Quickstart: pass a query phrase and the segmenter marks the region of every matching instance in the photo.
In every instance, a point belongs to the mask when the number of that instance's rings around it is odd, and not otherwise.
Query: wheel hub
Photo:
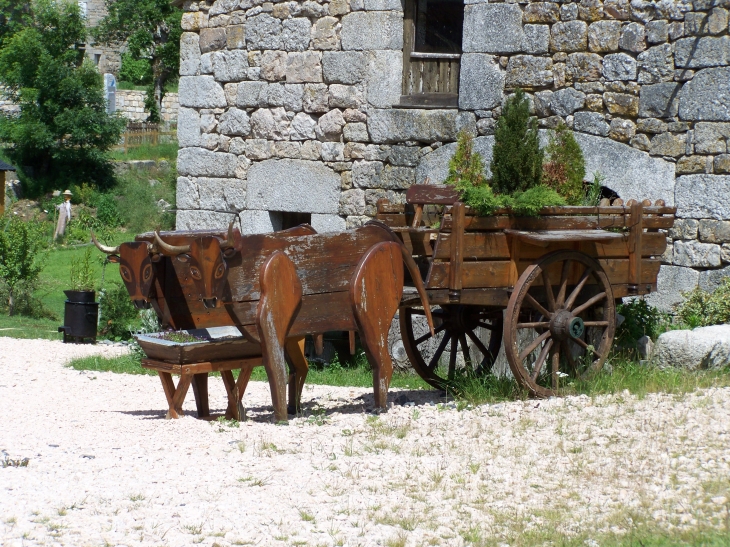
[[[581,338],[585,331],[585,326],[583,321],[580,317],[574,316],[569,310],[559,310],[553,317],[550,323],[550,330],[554,338],[558,340],[562,340],[570,338]]]

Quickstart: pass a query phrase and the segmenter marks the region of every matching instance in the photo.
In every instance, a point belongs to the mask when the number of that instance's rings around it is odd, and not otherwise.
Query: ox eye
[[[148,264],[149,265],[146,265],[143,271],[143,277],[144,281],[148,281],[151,278],[152,274],[152,266]]]
[[[215,278],[218,279],[222,278],[224,274],[226,269],[225,264],[219,264],[215,272]]]
[[[133,279],[130,270],[126,267],[124,266],[120,266],[120,274],[124,281],[132,283]]]
[[[190,269],[191,276],[195,279],[199,280],[202,279],[201,273],[200,273],[199,269],[193,266]]]

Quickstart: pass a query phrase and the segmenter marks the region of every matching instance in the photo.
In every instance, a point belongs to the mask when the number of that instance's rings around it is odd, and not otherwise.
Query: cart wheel
[[[458,373],[469,372],[481,377],[489,373],[498,355],[502,339],[502,310],[478,306],[458,305],[443,305],[432,308],[436,336],[432,336],[424,320],[418,321],[418,317],[425,317],[423,307],[411,307],[401,308],[400,315],[401,334],[406,352],[415,370],[427,383],[438,389],[447,389]]]
[[[536,264],[530,265],[520,277],[509,300],[504,325],[505,353],[511,369],[519,384],[538,397],[547,397],[558,394],[561,386],[571,379],[584,379],[601,369],[612,345],[616,326],[615,305],[611,286],[606,275],[597,261],[578,251],[556,251],[545,256]]]

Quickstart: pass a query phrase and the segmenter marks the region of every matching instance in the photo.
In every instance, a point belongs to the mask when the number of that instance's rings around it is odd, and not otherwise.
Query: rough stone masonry
[[[403,108],[404,4],[399,0],[318,0],[267,2],[260,0],[186,1],[181,45],[177,228],[221,227],[236,219],[246,234],[277,229],[281,212],[311,213],[311,224],[319,231],[353,228],[373,216],[378,198],[403,201],[405,190],[414,182],[442,182],[460,129],[476,135],[476,146],[490,161],[494,127],[506,96],[516,87],[525,88],[540,126],[546,130],[564,122],[574,130],[586,156],[588,173],[599,171],[622,198],[659,199],[678,206],[678,217],[659,277],[660,291],[650,299],[665,310],[681,298],[680,293],[698,285],[709,289],[730,273],[730,41],[728,34],[729,0],[601,0],[522,2],[465,0],[457,103],[451,108]]]

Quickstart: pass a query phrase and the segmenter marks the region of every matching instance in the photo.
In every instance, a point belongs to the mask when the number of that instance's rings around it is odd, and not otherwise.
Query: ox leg
[[[373,371],[375,406],[384,410],[387,406],[387,394],[393,371],[392,361],[388,349],[388,333],[393,318],[399,306],[403,289],[403,262],[398,244],[391,242],[382,242],[371,247],[362,258],[353,276],[350,288],[351,302],[355,321],[358,327],[361,343]]]
[[[298,338],[288,339],[285,346],[287,359],[290,365],[289,388],[289,402],[287,408],[288,414],[297,414],[300,410],[301,396],[305,380],[308,373],[309,366],[304,354],[305,338]]]
[[[196,404],[197,414],[198,418],[210,417],[208,391],[208,373],[200,373],[198,374],[194,374],[192,384]]]
[[[284,349],[286,337],[301,302],[302,288],[293,263],[284,253],[277,251],[271,255],[261,267],[260,274],[261,297],[257,309],[256,325],[261,342],[263,364],[266,370],[270,385],[275,420],[279,422],[288,420],[286,405],[286,385],[287,381],[286,360]]]

